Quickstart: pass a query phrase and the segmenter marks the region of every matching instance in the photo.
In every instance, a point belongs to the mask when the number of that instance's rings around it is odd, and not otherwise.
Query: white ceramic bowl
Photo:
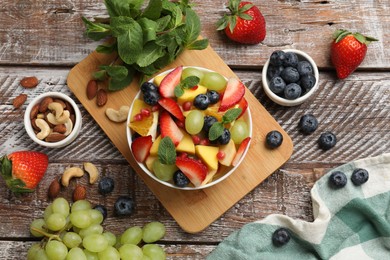
[[[286,99],[277,95],[270,90],[269,85],[269,81],[267,76],[267,72],[269,65],[270,59],[268,59],[264,65],[262,72],[262,81],[264,90],[267,95],[271,100],[280,105],[285,106],[295,106],[301,104],[309,99],[318,88],[319,84],[319,73],[318,68],[316,64],[312,58],[306,53],[302,51],[293,49],[285,49],[284,52],[292,52],[296,53],[300,61],[305,60],[309,62],[312,65],[316,82],[312,89],[308,92],[296,99],[292,100]]]
[[[31,101],[27,107],[24,116],[24,125],[27,133],[33,141],[43,146],[51,148],[58,148],[63,147],[71,143],[78,135],[80,131],[82,123],[82,119],[80,111],[76,104],[69,96],[59,92],[47,92],[38,96]],[[55,142],[47,142],[43,140],[38,139],[35,133],[31,123],[30,115],[31,111],[34,106],[42,101],[45,97],[49,97],[61,99],[68,102],[72,107],[74,111],[75,115],[75,122],[73,128],[71,132],[65,139]]]
[[[175,189],[186,190],[197,190],[207,188],[212,186],[223,181],[234,172],[244,159],[250,146],[250,143],[245,150],[241,158],[236,166],[227,168],[225,172],[219,175],[219,177],[214,179],[210,182],[204,185],[197,187],[192,186],[182,187],[175,186],[171,180],[171,182],[163,181],[159,179],[148,169],[144,163],[137,162],[141,169],[149,176],[156,181],[164,185]],[[242,117],[247,123],[249,128],[249,136],[252,137],[252,120],[249,105],[245,113]],[[132,139],[133,131],[127,126],[127,138],[130,149],[131,150]],[[131,105],[126,125],[128,126],[131,120],[130,115],[131,117],[134,101]],[[196,68],[204,72],[212,72],[214,71],[204,68],[191,66],[194,68]],[[163,75],[169,73],[172,69],[163,72],[156,76]],[[141,91],[139,91],[135,97],[135,99],[139,99],[141,96]],[[153,83],[153,78],[148,81]],[[188,68],[184,67],[183,69]]]

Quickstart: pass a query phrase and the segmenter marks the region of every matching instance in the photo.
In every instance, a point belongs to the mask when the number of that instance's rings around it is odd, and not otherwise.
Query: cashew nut
[[[48,113],[47,115],[47,119],[50,123],[54,125],[63,124],[70,118],[70,112],[68,110],[64,110],[61,116],[58,118],[52,113]]]
[[[66,187],[68,187],[70,179],[74,177],[81,177],[84,175],[84,171],[81,168],[77,167],[73,167],[66,169],[62,176],[61,181],[62,185]]]
[[[55,115],[56,119],[58,119],[61,115],[62,117],[62,115],[64,111],[63,106],[59,103],[57,102],[53,102],[49,104],[48,107]]]
[[[39,115],[38,113],[36,118],[43,119],[45,118],[45,115],[43,113],[39,113]]]
[[[71,119],[69,118],[64,124],[66,128],[66,132],[63,134],[66,136],[70,134],[73,129],[73,123]]]
[[[51,130],[48,124],[45,120],[39,118],[35,120],[36,127],[37,126],[40,130],[40,132],[36,134],[36,137],[41,140],[42,140],[47,137],[50,133]]]
[[[107,108],[105,112],[107,117],[112,121],[115,122],[122,122],[126,121],[128,113],[130,108],[127,106],[122,106],[118,109],[120,110],[116,110],[111,108]]]
[[[84,166],[84,170],[88,173],[90,178],[89,177],[89,182],[90,184],[94,184],[98,179],[99,177],[99,173],[97,167],[93,164],[89,162],[87,162],[83,164]]]

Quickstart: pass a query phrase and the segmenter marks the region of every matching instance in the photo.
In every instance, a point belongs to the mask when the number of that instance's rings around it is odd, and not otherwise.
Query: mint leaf
[[[120,57],[125,63],[130,64],[135,63],[139,55],[142,51],[143,47],[143,35],[141,26],[134,20],[130,18],[131,19],[125,19],[128,23],[127,25],[121,24],[122,20],[116,27],[115,25],[115,30],[117,35],[118,47],[118,53]],[[116,25],[116,23],[113,24]]]
[[[208,39],[200,39],[202,40],[197,40],[193,42],[187,46],[187,49],[192,50],[201,50],[206,49],[209,44],[209,43]]]
[[[144,44],[150,41],[152,41],[156,39],[157,38],[156,33],[157,27],[157,23],[154,21],[146,18],[142,18],[136,21],[140,24],[143,34],[143,40]]]
[[[185,89],[189,89],[193,87],[198,85],[200,81],[200,79],[196,76],[189,76],[187,77],[180,82],[180,86]]]
[[[171,19],[171,16],[169,15],[165,15],[167,16],[164,16],[156,20],[157,26],[157,27],[156,31],[159,32],[163,32],[161,31],[165,30],[169,23]]]
[[[216,122],[210,127],[209,132],[209,140],[212,141],[216,140],[217,139],[221,136],[224,130],[224,127],[222,123],[220,122]]]
[[[163,164],[165,164],[170,165],[175,164],[176,158],[176,153],[175,146],[170,137],[165,137],[163,138],[162,138],[158,148],[158,155],[159,161]]]
[[[184,94],[184,90],[179,86],[176,86],[174,90],[174,94],[176,97],[180,97]]]
[[[242,110],[241,108],[232,108],[225,113],[222,118],[222,123],[225,124],[232,122],[241,114]]]
[[[186,46],[189,45],[197,39],[200,33],[200,20],[199,18],[193,10],[189,8],[187,8],[186,11],[186,21],[185,25],[186,33],[186,37],[185,42]]]
[[[117,49],[117,45],[115,41],[114,43],[110,44],[107,43],[100,45],[97,46],[96,51],[100,53],[104,53],[109,54],[113,52]]]
[[[128,86],[129,86],[133,79],[135,70],[134,69],[134,68],[127,66],[127,70],[128,72],[126,76],[126,77],[121,80],[117,79],[119,78],[112,77],[109,79],[108,90],[113,91],[117,91],[123,89]]]
[[[147,18],[154,20],[159,18],[161,14],[162,8],[162,1],[160,0],[150,0],[148,5],[145,9],[142,15]]]
[[[87,37],[93,40],[100,40],[110,35],[111,35],[111,33],[110,26],[105,24],[98,23],[94,23],[90,21],[84,17],[82,17],[82,20],[86,26],[86,33]]]
[[[100,70],[93,73],[93,78],[97,80],[102,81],[106,80],[108,78],[107,75],[106,70],[102,69],[104,70]]]
[[[146,44],[137,59],[137,64],[141,67],[145,67],[151,64],[164,55],[164,53],[162,47],[157,45],[155,42],[150,42]]]
[[[128,69],[124,66],[118,65],[106,66],[102,65],[104,66],[100,66],[100,68],[106,71],[108,75],[109,76],[115,78],[119,81],[120,81],[126,78],[128,74]]]

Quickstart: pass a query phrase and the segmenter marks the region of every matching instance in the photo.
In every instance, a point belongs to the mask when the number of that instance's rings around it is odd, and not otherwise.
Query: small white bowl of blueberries
[[[274,51],[264,65],[262,72],[262,79],[264,91],[271,100],[280,105],[287,106],[295,106],[303,103],[311,97],[318,87],[319,76],[318,67],[312,58],[306,53],[302,51],[293,49],[288,49],[284,50],[278,50]]]

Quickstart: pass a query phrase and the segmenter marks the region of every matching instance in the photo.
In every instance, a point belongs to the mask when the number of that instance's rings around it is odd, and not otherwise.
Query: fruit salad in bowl
[[[127,137],[131,152],[142,170],[155,180],[167,186],[178,189],[189,190],[203,189],[220,182],[226,178],[237,168],[244,158],[249,148],[252,134],[252,122],[248,103],[244,96],[246,88],[237,78],[226,78],[217,72],[198,67],[187,67],[179,66],[174,69],[163,72],[147,82],[143,83],[131,106],[127,121]]]

